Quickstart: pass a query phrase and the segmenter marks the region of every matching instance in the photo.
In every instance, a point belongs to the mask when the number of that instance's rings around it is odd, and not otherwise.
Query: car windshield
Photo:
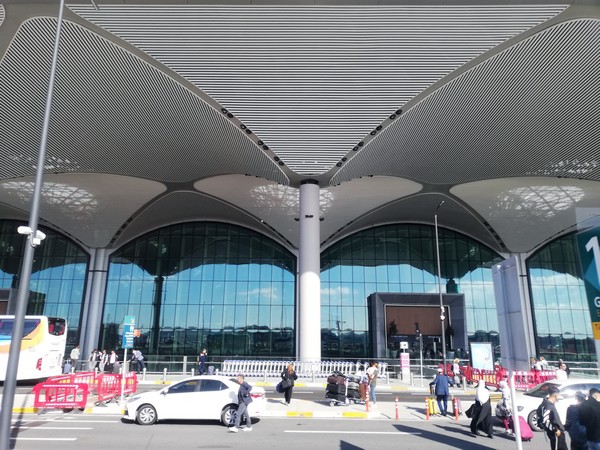
[[[545,398],[548,394],[548,390],[550,386],[558,387],[555,383],[542,383],[529,391],[525,393],[525,395],[538,398]]]

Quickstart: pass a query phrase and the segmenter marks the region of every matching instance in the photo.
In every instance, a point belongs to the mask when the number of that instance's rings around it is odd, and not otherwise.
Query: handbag
[[[293,385],[291,380],[287,378],[284,378],[280,383],[283,390],[287,389]]]
[[[471,418],[474,410],[475,404],[472,404],[465,412],[466,417]]]
[[[278,393],[283,393],[284,391],[284,390],[282,386],[282,382],[279,382],[276,386],[275,388]]]

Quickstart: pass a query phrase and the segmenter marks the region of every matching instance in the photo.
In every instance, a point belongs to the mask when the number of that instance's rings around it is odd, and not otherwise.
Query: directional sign
[[[596,341],[600,340],[600,227],[594,227],[578,235],[579,249],[583,272],[585,288],[587,294],[594,338]]]
[[[135,316],[125,316],[123,326],[124,324],[123,331],[122,348],[126,349],[133,348],[134,333],[135,323]]]

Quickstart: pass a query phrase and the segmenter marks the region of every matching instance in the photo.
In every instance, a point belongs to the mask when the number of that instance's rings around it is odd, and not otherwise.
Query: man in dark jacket
[[[450,381],[448,376],[443,373],[443,369],[439,368],[438,373],[435,378],[430,384],[430,386],[435,386],[434,391],[436,396],[439,409],[442,415],[445,416],[447,415],[447,402],[449,394],[449,389]]]
[[[581,423],[586,427],[587,445],[589,450],[600,450],[600,391],[593,387],[589,392],[588,399],[581,404],[580,417]]]
[[[541,415],[541,421],[551,444],[551,450],[568,450],[566,443],[565,428],[556,409],[555,404],[559,399],[559,392],[558,388],[554,386],[550,386],[548,390],[548,396],[543,401],[538,410],[538,415]]]
[[[588,450],[586,429],[581,422],[581,406],[586,400],[586,396],[581,392],[577,391],[575,395],[577,403],[569,406],[566,412],[566,420],[565,427],[571,439],[571,450]]]
[[[236,416],[235,421],[235,425],[228,430],[231,432],[238,432],[240,428],[240,423],[243,415],[245,414],[246,418],[246,428],[242,428],[242,431],[252,431],[251,420],[250,416],[247,410],[248,405],[252,402],[252,398],[250,392],[252,388],[245,380],[244,375],[239,374],[237,378],[237,381],[239,385],[238,394],[238,407]]]

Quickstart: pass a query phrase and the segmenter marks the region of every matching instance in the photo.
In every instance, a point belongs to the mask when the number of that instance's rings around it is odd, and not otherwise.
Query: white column
[[[300,227],[299,270],[299,278],[298,327],[299,343],[298,353],[300,361],[321,361],[321,355],[320,264],[320,215],[319,207],[320,193],[318,184],[312,180],[307,180],[300,185],[300,212],[299,223]]]
[[[104,301],[105,286],[107,279],[108,257],[105,249],[95,249],[92,253],[90,268],[88,274],[88,286],[84,311],[84,321],[81,325],[81,339],[82,359],[88,357],[92,350],[98,346],[98,341],[102,319],[101,317]]]

